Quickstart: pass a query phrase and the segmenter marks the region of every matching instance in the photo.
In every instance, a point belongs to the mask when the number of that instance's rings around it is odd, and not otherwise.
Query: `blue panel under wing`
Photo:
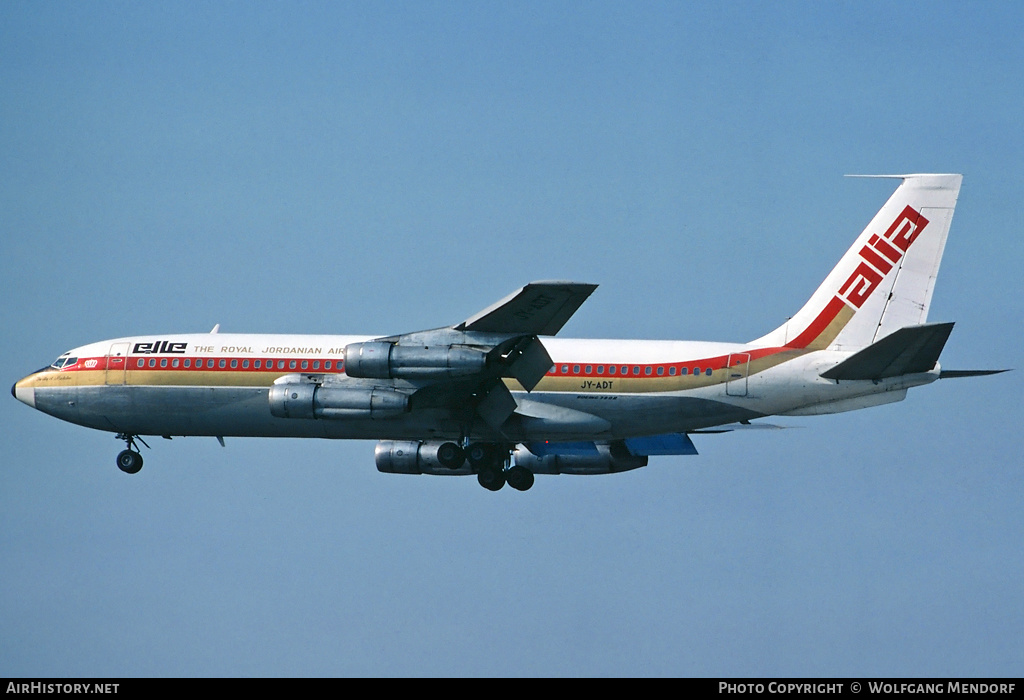
[[[625,439],[624,442],[630,453],[636,456],[675,455],[697,455],[698,453],[694,445],[688,435],[683,433],[671,433],[659,435]]]
[[[540,441],[527,443],[526,446],[532,454],[538,457],[553,455],[589,456],[599,454],[595,442],[560,442]]]

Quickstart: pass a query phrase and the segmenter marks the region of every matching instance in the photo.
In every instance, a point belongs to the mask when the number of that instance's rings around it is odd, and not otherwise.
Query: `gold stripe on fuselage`
[[[38,388],[54,388],[76,386],[126,385],[131,386],[215,386],[238,387],[268,387],[285,372],[180,370],[94,370],[62,371],[55,370],[39,372],[19,382],[19,386]]]
[[[298,371],[229,369],[209,370],[164,368],[158,369],[130,369],[61,370],[47,370],[34,374],[18,383],[22,387],[55,388],[70,386],[97,386],[108,385],[149,386],[270,387],[278,377]],[[723,357],[679,362],[690,370],[699,366],[700,374],[654,375],[547,375],[533,390],[560,393],[632,394],[688,391],[727,383],[741,366],[722,367]],[[750,360],[744,374],[749,377],[809,353],[829,346],[853,316],[855,310],[844,305],[832,321],[805,348],[738,349],[734,355],[755,354],[768,349],[768,354]],[[504,379],[506,386],[513,391],[525,391],[515,379]],[[715,363],[709,376],[702,363]],[[334,374],[338,373],[303,370],[308,374]]]

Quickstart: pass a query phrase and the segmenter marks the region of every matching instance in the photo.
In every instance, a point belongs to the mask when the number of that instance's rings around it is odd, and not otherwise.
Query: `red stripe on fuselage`
[[[340,373],[344,372],[342,360],[311,360],[307,357],[299,359],[279,358],[268,359],[260,358],[214,357],[184,357],[180,355],[161,356],[147,355],[122,358],[103,357],[89,358],[79,358],[75,365],[53,371],[96,371],[101,370],[124,371],[185,371],[264,372],[293,372]],[[330,369],[322,366],[327,362],[331,363]],[[260,367],[251,366],[257,361],[261,363]],[[248,362],[249,366],[243,367],[242,362]],[[190,366],[183,366],[186,359]],[[166,361],[166,365],[160,366],[162,361]],[[279,363],[284,363],[284,367],[279,367]],[[236,363],[235,367],[230,366],[232,362]],[[317,367],[313,367],[314,362],[318,363]],[[172,365],[178,360],[178,366]],[[150,366],[151,359],[155,364]],[[302,362],[308,363],[303,367]]]
[[[304,373],[344,374],[343,360],[312,360],[308,358],[294,358],[185,357],[177,354],[168,356],[146,356],[80,358],[76,365],[55,371],[95,371],[99,370],[128,371],[212,372]],[[548,372],[548,376],[561,376],[634,379],[656,379],[669,377],[704,376],[707,370],[717,371],[728,368],[728,354],[691,360],[660,363],[643,363],[559,362]],[[734,354],[749,354],[752,360],[787,351],[804,349],[817,338],[835,318],[844,305],[838,297],[833,297],[829,304],[802,333],[784,347],[776,347],[745,349],[738,346]],[[323,369],[323,363],[332,362],[331,369]],[[251,366],[258,360],[262,365],[258,368]],[[249,361],[249,367],[241,367],[243,361]],[[237,363],[237,367],[231,367],[232,360]],[[320,366],[313,368],[313,362],[318,362]],[[175,359],[180,364],[173,367]],[[186,360],[191,366],[183,366]],[[123,359],[124,365],[116,364]],[[615,368],[614,374],[607,370]]]

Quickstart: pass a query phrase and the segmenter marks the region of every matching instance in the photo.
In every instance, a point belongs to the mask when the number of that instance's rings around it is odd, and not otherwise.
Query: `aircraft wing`
[[[563,281],[536,281],[528,284],[456,326],[454,330],[516,335],[555,335],[595,289],[598,285]]]
[[[468,338],[496,335],[507,339],[492,348],[489,354],[491,365],[503,368],[499,375],[514,378],[530,392],[553,364],[538,335],[555,335],[595,289],[598,285],[565,281],[536,281],[530,283],[453,327],[454,331],[465,333]],[[499,382],[487,382],[484,397],[477,405],[477,411],[491,426],[498,427],[518,408],[516,402],[507,388]]]
[[[699,454],[688,433],[668,433],[664,434],[627,438],[616,441],[586,441],[568,442],[546,441],[530,442],[525,445],[528,451],[538,457],[542,458],[554,455],[567,457],[596,455],[600,453],[601,445],[618,451],[620,457],[626,453],[633,457],[644,457],[664,455],[694,455]],[[778,425],[743,421],[738,423],[726,424],[712,428],[692,431],[692,434],[708,434],[729,432],[739,430],[778,430],[787,427]],[[626,449],[624,454],[621,448]]]
[[[563,281],[541,281],[530,283],[464,321],[453,326],[392,336],[345,346],[346,375],[353,378],[403,380],[412,391],[412,406],[449,408],[461,413],[471,412],[496,430],[520,407],[502,379],[513,378],[527,391],[532,391],[550,369],[553,362],[538,335],[555,335],[598,285]],[[539,420],[527,410],[523,415],[523,420]],[[557,420],[546,414],[542,420]],[[569,420],[560,414],[558,421]]]

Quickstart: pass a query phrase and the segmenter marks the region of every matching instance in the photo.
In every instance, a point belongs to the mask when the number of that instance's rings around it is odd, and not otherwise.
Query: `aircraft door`
[[[126,384],[126,371],[128,359],[128,353],[129,343],[125,342],[121,342],[112,344],[108,354],[106,366],[105,380],[106,384]]]
[[[728,376],[726,384],[726,394],[730,396],[747,396],[747,389],[750,355],[746,353],[729,354],[727,368]]]

